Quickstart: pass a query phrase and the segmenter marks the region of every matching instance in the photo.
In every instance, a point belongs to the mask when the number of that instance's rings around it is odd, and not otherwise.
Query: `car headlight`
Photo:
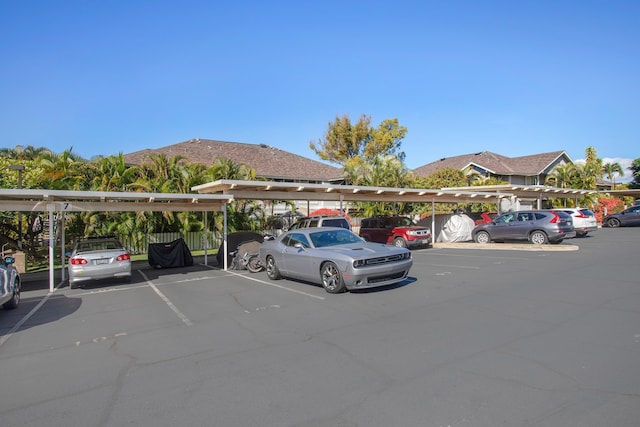
[[[354,260],[353,262],[353,266],[354,268],[358,268],[362,267],[366,265],[366,260]]]

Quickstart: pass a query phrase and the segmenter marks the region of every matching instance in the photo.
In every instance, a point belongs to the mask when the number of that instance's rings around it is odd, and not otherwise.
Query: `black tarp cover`
[[[228,254],[238,249],[238,246],[245,242],[256,241],[260,243],[264,242],[264,236],[256,232],[246,231],[241,231],[237,232],[229,233],[227,237],[227,248]],[[219,266],[222,266],[223,258],[222,254],[223,250],[222,245],[218,251],[216,255],[216,259]],[[232,255],[228,255],[228,264],[230,265],[232,259]]]
[[[184,239],[181,238],[169,243],[153,243],[148,245],[148,260],[150,265],[154,267],[176,267],[193,266],[193,257]]]

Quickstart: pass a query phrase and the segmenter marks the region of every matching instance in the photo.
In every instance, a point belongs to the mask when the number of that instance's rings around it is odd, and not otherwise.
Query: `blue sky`
[[[0,147],[23,145],[43,146],[59,152],[69,148],[85,158],[159,147],[197,138],[269,145],[317,160],[308,143],[322,138],[330,121],[345,114],[355,122],[363,113],[370,116],[374,125],[394,117],[409,130],[402,144],[408,168],[415,168],[441,158],[487,150],[512,157],[565,149],[574,161],[584,158],[585,147],[594,146],[600,157],[624,163],[640,156],[640,1],[403,1],[214,1],[28,1],[3,3],[0,7],[0,94]]]

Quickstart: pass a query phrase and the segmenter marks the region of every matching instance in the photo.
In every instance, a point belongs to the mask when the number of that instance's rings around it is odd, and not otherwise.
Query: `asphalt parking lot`
[[[154,269],[144,264],[138,265],[131,283],[95,283],[78,290],[62,285],[49,295],[47,276],[25,275],[21,304],[15,311],[0,311],[0,414],[3,426],[276,426],[329,427],[503,426],[568,427],[637,426],[640,419],[640,288],[637,248],[640,228],[600,229],[593,236],[539,249],[493,245],[488,248],[448,245],[413,251],[414,263],[409,280],[393,286],[336,295],[328,294],[319,286],[289,280],[269,281],[264,273],[228,272],[199,264],[183,269]]]

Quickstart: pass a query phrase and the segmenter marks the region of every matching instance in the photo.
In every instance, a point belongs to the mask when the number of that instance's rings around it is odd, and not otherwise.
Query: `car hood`
[[[368,243],[364,244],[353,244],[322,247],[317,250],[329,251],[335,253],[341,253],[353,257],[385,256],[407,252],[407,249],[401,248],[380,243]]]

